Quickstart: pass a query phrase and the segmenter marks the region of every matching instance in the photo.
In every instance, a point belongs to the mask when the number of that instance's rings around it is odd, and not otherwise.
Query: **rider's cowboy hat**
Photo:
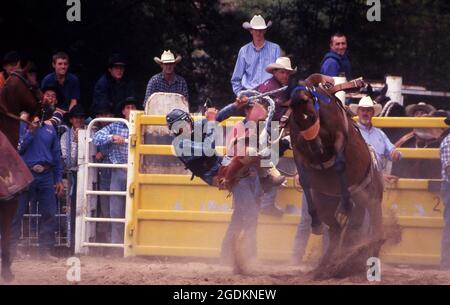
[[[407,116],[414,116],[414,114],[415,112],[420,110],[426,113],[426,114],[430,114],[432,112],[437,110],[433,107],[433,106],[423,102],[421,102],[417,104],[413,104],[406,107],[405,110]]]
[[[264,30],[268,28],[272,25],[272,22],[270,21],[266,24],[265,20],[264,19],[261,15],[255,15],[251,20],[250,22],[244,22],[242,26],[243,26],[244,29],[251,30],[251,29],[258,30]]]
[[[274,70],[281,69],[288,71],[292,74],[296,73],[297,69],[298,68],[292,68],[290,59],[287,57],[278,57],[275,63],[272,63],[267,66],[266,69],[267,72],[273,74]]]
[[[355,113],[357,113],[357,109],[360,107],[365,108],[373,108],[374,110],[374,116],[376,116],[381,112],[382,108],[383,107],[379,104],[374,103],[370,96],[366,96],[362,98],[358,104],[352,104],[349,106],[351,111]]]
[[[161,58],[155,57],[154,56],[154,61],[158,64],[162,64],[175,63],[179,63],[181,60],[181,56],[178,56],[175,58],[174,54],[169,50],[162,52]]]

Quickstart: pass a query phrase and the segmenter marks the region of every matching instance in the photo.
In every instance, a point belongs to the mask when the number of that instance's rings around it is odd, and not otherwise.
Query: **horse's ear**
[[[386,95],[388,88],[388,84],[385,84],[380,93],[381,96],[386,96]]]
[[[368,83],[366,90],[366,94],[369,95],[372,99],[373,97],[373,92],[374,94],[372,86],[369,84]]]

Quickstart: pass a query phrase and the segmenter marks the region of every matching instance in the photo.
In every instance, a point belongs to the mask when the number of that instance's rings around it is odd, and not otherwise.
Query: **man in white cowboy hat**
[[[267,80],[256,88],[256,91],[263,93],[275,90],[287,85],[289,84],[290,78],[297,70],[292,68],[291,62],[288,57],[278,57],[276,61],[268,65],[265,70],[269,73],[273,75],[273,77]],[[271,190],[263,194],[261,198],[261,213],[274,216],[281,216],[284,212],[275,204],[275,199],[277,195],[277,188],[275,185]],[[286,91],[279,92],[270,96],[275,102],[275,111],[273,117],[273,121],[280,121],[282,117],[290,106],[284,105],[289,99],[289,93]],[[289,142],[284,140],[280,141],[280,157],[284,152],[285,150],[289,148]]]
[[[377,116],[382,110],[382,105],[374,103],[370,96],[366,96],[361,99],[358,105],[354,104],[349,105],[352,111],[357,113],[358,119],[357,125],[360,130],[362,135],[367,143],[373,147],[379,160],[381,161],[386,159],[390,161],[397,161],[401,159],[401,154],[391,142],[382,130],[373,126],[372,121],[373,116]]]
[[[276,61],[279,56],[280,58],[281,50],[279,45],[265,40],[265,34],[267,29],[271,26],[272,22],[270,20],[267,24],[261,15],[255,15],[250,22],[243,22],[243,28],[249,31],[252,36],[252,42],[245,45],[240,49],[232,77],[231,82],[233,91],[237,96],[240,91],[248,89],[254,89],[272,76],[264,70],[270,64]]]
[[[278,57],[275,62],[268,65],[265,70],[274,76],[267,80],[256,88],[256,91],[263,93],[275,90],[283,87],[288,85],[290,81],[291,76],[297,72],[297,68],[292,68],[291,62],[288,57]],[[274,121],[279,121],[284,113],[290,107],[283,104],[289,100],[289,94],[287,90],[285,91],[279,92],[271,96],[274,100],[276,104],[275,112],[273,118]]]
[[[145,103],[152,94],[156,92],[160,92],[177,93],[183,95],[188,101],[189,97],[187,84],[184,78],[176,74],[175,71],[176,64],[178,64],[181,60],[181,56],[176,56],[169,50],[162,52],[161,58],[154,57],[154,61],[161,66],[162,72],[155,75],[149,80],[146,90],[145,99]]]

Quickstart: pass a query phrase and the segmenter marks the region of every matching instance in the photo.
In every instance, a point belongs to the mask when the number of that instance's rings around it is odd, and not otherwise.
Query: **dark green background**
[[[329,36],[337,30],[347,33],[349,40],[349,47],[355,77],[361,75],[369,79],[383,79],[386,74],[403,75],[405,83],[424,85],[433,90],[448,90],[448,82],[450,38],[450,1],[382,0],[381,22],[368,22],[366,18],[366,0],[344,1],[337,0],[279,1],[227,1],[207,0],[203,1],[127,0],[106,1],[100,0],[81,0],[81,22],[68,22],[66,18],[66,0],[5,0],[0,2],[0,57],[8,50],[16,49],[37,63],[41,78],[51,70],[51,56],[54,51],[65,50],[72,58],[72,71],[80,76],[82,84],[82,101],[86,106],[91,103],[93,86],[105,68],[108,55],[115,51],[123,52],[129,59],[129,74],[137,82],[137,89],[142,99],[148,78],[158,72],[159,68],[153,61],[153,56],[160,56],[163,49],[171,49],[184,57],[177,71],[186,78],[190,89],[192,111],[209,96],[217,104],[222,105],[230,101],[233,97],[229,81],[239,48],[250,40],[250,34],[241,27],[242,22],[247,21],[256,13],[262,13],[266,20],[272,20],[274,24],[267,33],[267,38],[279,44],[299,68],[298,77],[304,77],[313,72],[317,72],[323,55],[328,50]],[[446,99],[418,98],[448,109]],[[410,103],[417,100],[410,97],[405,102]]]

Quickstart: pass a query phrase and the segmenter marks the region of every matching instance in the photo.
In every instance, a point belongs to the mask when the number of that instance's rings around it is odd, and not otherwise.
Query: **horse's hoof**
[[[2,269],[1,275],[2,279],[6,282],[10,282],[14,280],[15,276],[14,275],[11,271],[12,270],[6,270]]]

